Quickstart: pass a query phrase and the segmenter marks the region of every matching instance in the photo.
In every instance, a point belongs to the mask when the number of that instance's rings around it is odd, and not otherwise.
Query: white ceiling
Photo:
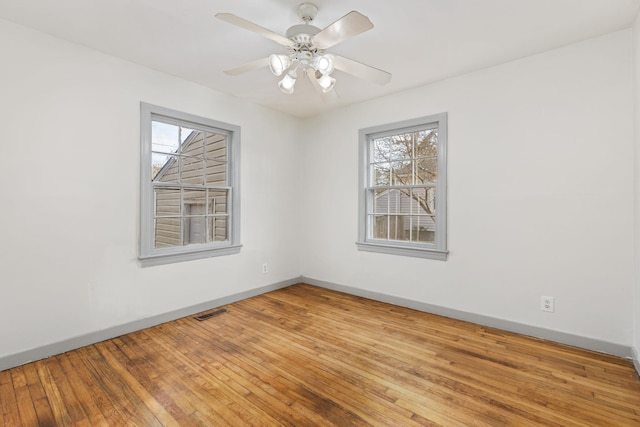
[[[276,53],[285,53],[284,48],[272,41],[214,18],[216,12],[231,12],[282,35],[289,26],[300,23],[296,10],[299,0],[0,0],[0,17],[202,85],[301,117],[308,117],[336,107],[377,97],[548,50],[581,40],[630,27],[639,9],[640,0],[339,0],[314,0],[320,10],[313,24],[322,28],[354,9],[370,18],[376,27],[328,50],[393,73],[391,83],[380,87],[336,70],[338,101],[326,104],[306,80],[298,82],[294,95],[284,95],[277,87],[278,79],[265,68],[234,77],[223,74],[224,70]]]

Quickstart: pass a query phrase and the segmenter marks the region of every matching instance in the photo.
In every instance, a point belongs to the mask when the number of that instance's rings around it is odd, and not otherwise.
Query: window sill
[[[446,261],[447,259],[448,251],[443,251],[432,249],[421,248],[401,246],[392,245],[367,242],[356,242],[359,251],[363,251],[381,253],[393,255],[405,256]]]
[[[235,245],[233,246],[226,246],[218,248],[212,248],[199,251],[179,252],[161,254],[157,254],[146,256],[140,256],[139,259],[142,267],[147,267],[193,260],[235,254],[240,252],[242,245]]]

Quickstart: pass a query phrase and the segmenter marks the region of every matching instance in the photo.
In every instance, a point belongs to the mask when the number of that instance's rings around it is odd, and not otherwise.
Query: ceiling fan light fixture
[[[269,67],[271,71],[274,75],[279,76],[283,74],[283,72],[291,66],[291,59],[286,55],[278,54],[280,55],[272,54],[269,58]]]
[[[313,3],[304,2],[298,6],[298,15],[304,23],[291,26],[283,36],[245,19],[230,13],[216,13],[216,17],[233,25],[252,32],[286,47],[288,54],[273,54],[269,56],[226,71],[227,75],[236,75],[259,68],[268,66],[271,72],[282,79],[277,84],[285,94],[293,94],[297,77],[296,71],[300,70],[316,90],[324,94],[331,92],[337,80],[330,75],[336,70],[382,85],[388,83],[391,78],[390,73],[338,55],[326,54],[326,50],[374,27],[369,18],[356,11],[352,11],[322,29],[312,25],[319,8]]]
[[[333,55],[329,54],[323,54],[325,55],[318,56],[315,61],[315,69],[319,71],[326,76],[330,75],[334,69],[334,59]]]
[[[289,72],[278,84],[278,86],[282,91],[283,92],[287,94],[291,94],[294,92],[294,88],[296,81],[296,76],[295,72]]]
[[[317,81],[322,90],[323,93],[327,93],[332,90],[335,85],[336,81],[336,79],[328,75],[324,74],[319,78],[318,77]]]

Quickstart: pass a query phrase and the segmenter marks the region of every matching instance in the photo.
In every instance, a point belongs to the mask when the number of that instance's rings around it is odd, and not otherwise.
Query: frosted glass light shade
[[[282,75],[285,70],[289,68],[291,64],[291,60],[288,56],[284,55],[280,55],[272,54],[269,58],[269,67],[271,71],[274,75],[278,76]]]
[[[294,92],[294,88],[296,80],[296,78],[291,76],[289,72],[278,84],[279,88],[285,93],[287,94],[291,94]]]
[[[317,80],[319,85],[322,89],[323,93],[326,93],[332,90],[336,82],[336,79],[328,75],[323,75],[318,79]]]
[[[319,71],[324,75],[329,75],[333,72],[334,68],[334,60],[333,56],[329,54],[325,54],[316,58],[315,64],[315,68]]]

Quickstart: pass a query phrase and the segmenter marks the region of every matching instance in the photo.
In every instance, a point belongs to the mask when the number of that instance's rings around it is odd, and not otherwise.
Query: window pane
[[[389,213],[410,213],[411,201],[409,195],[409,189],[391,189],[388,196],[389,200]]]
[[[437,158],[423,158],[415,161],[415,180],[414,184],[433,183],[437,181]]]
[[[414,149],[415,153],[414,157],[418,158],[421,157],[434,157],[438,155],[437,150],[438,134],[437,129],[432,129],[428,130],[422,131],[416,133],[415,147]]]
[[[412,241],[421,242],[433,243],[435,240],[435,216],[412,216]]]
[[[389,212],[389,195],[390,191],[385,189],[383,190],[374,190],[373,195],[373,208],[371,213],[385,214]]]
[[[179,127],[177,126],[155,121],[152,121],[152,151],[156,152],[169,153],[173,154],[178,152],[179,144]]]
[[[228,219],[227,215],[222,217],[207,217],[209,233],[208,240],[211,242],[215,242],[224,241],[228,240]]]
[[[210,185],[214,185],[227,186],[227,164],[224,162],[213,160],[206,160],[206,183]]]
[[[423,213],[422,209],[424,202],[423,198],[424,194],[424,188],[413,188],[408,191],[409,195],[407,197],[409,200],[409,209],[405,212],[415,214]]]
[[[176,246],[180,245],[180,218],[157,218],[154,223],[154,247],[156,248]]]
[[[226,161],[227,153],[227,143],[226,136],[213,133],[206,133],[205,155],[207,159],[213,159],[221,161]]]
[[[373,163],[387,162],[391,160],[391,155],[390,142],[389,138],[380,138],[372,140],[372,149],[370,162]]]
[[[391,185],[410,185],[412,177],[412,163],[409,159],[404,161],[400,161],[392,162],[391,165],[392,170],[391,173]]]
[[[156,188],[154,190],[155,211],[154,216],[176,216],[180,215],[180,188]]]
[[[183,221],[183,245],[199,243],[205,243],[206,234],[205,207],[206,194],[205,190],[201,190],[185,189],[183,197],[184,204],[183,211],[183,215],[187,217]]]
[[[411,193],[412,206],[410,212],[413,214],[431,214],[435,213],[435,187],[427,187],[425,188],[412,188]]]
[[[427,212],[430,214],[435,214],[436,210],[436,205],[437,201],[436,194],[436,188],[434,187],[430,187],[425,191],[427,191],[426,202],[428,207]]]
[[[388,232],[389,236],[389,240],[409,241],[410,220],[410,216],[406,215],[390,215],[389,220],[389,230]]]
[[[391,167],[389,163],[384,163],[380,164],[376,164],[372,166],[373,181],[372,186],[386,186],[390,185],[390,181]]]
[[[412,132],[407,134],[403,134],[397,135],[390,137],[390,157],[397,160],[404,159],[410,159],[415,156],[413,156],[413,136]]]
[[[208,194],[208,205],[209,209],[207,213],[210,214],[227,214],[228,195],[228,190],[214,190],[210,189]]]
[[[386,196],[388,200],[388,208],[387,212],[390,213],[398,213],[399,211],[400,203],[399,199],[400,195],[399,191],[396,189],[390,189],[387,194]]]
[[[181,182],[184,184],[197,184],[201,185],[204,184],[204,167],[205,163],[202,157],[181,156]]]
[[[176,156],[169,155],[161,153],[152,153],[152,170],[151,175],[152,181],[161,182],[177,183],[178,173],[178,161]]]
[[[373,238],[380,239],[388,239],[388,215],[370,215],[369,217],[372,222],[372,226],[373,230],[372,229]]]
[[[206,225],[205,216],[196,216],[183,219],[183,245],[195,244],[200,243],[205,243],[206,230],[205,229]]]
[[[206,194],[205,190],[191,189],[185,189],[183,196],[183,216],[194,215],[205,215],[205,208]]]
[[[203,137],[204,133],[199,131],[192,130],[184,128],[180,128],[183,133],[184,139],[181,150],[181,154],[188,156],[194,157],[198,157],[202,158],[204,154]]]

